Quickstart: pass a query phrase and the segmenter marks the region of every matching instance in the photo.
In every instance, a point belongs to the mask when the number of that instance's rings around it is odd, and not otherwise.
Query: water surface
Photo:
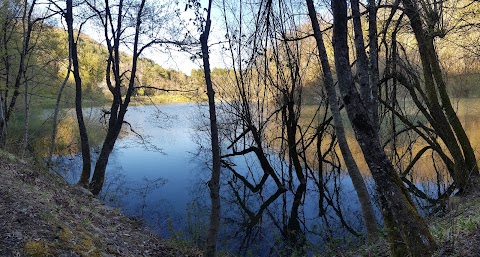
[[[157,106],[145,106],[129,107],[126,119],[132,126],[125,126],[125,131],[118,140],[107,167],[107,177],[102,196],[108,204],[121,208],[128,215],[143,219],[145,223],[164,236],[173,236],[195,241],[201,245],[208,223],[209,202],[207,184],[210,170],[208,165],[210,157],[206,108],[193,104],[169,104]],[[253,194],[241,186],[228,170],[222,170],[222,211],[223,225],[221,235],[221,249],[243,255],[252,254],[256,256],[283,255],[282,231],[288,222],[295,189],[299,183],[293,180],[291,189],[277,199],[267,208],[258,224],[252,227],[247,226],[248,218],[242,204],[255,212],[276,190],[276,186],[269,180],[261,194]],[[338,204],[338,210],[332,207],[323,210],[315,175],[309,176],[306,193],[298,212],[307,240],[307,254],[317,251],[321,251],[324,245],[337,243],[339,237],[343,244],[350,242],[355,243],[358,239],[348,232],[342,224],[337,212],[341,212],[346,223],[354,230],[360,232],[364,230],[358,201],[349,177],[342,171],[338,174],[325,175],[326,185],[330,192],[336,192],[329,197]],[[252,181],[259,181],[262,173],[259,165],[252,154],[231,159],[237,171],[246,176]],[[475,147],[479,145],[480,138],[474,131],[478,129],[478,112],[473,112],[465,107],[472,104],[472,100],[463,102],[459,106],[459,116],[464,123]],[[65,156],[59,159],[59,166],[69,171],[66,178],[72,182],[77,181],[81,163],[78,156]],[[272,153],[269,157],[278,170],[287,164]],[[419,165],[426,175],[430,173],[431,159],[426,158]],[[434,196],[436,190],[427,183],[418,182],[418,186]],[[367,177],[368,189],[373,193],[373,182]],[[361,160],[359,149],[353,145],[353,152],[357,154],[356,158]]]

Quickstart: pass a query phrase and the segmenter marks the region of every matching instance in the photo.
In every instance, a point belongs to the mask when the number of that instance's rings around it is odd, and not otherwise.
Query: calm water
[[[128,215],[145,220],[146,224],[162,235],[191,240],[201,244],[208,224],[209,201],[206,183],[209,177],[208,159],[210,154],[208,147],[206,108],[191,104],[167,104],[169,105],[132,107],[128,110],[126,120],[131,123],[134,134],[128,127],[116,144],[107,168],[107,178],[102,196],[108,204],[120,208]],[[292,189],[279,197],[265,210],[258,224],[252,227],[246,226],[248,219],[242,204],[254,212],[260,209],[263,202],[275,193],[276,186],[268,181],[261,194],[252,194],[233,178],[230,171],[224,169],[222,177],[222,205],[223,225],[221,239],[221,249],[241,255],[285,255],[281,231],[286,225],[291,214],[291,207],[295,189],[298,183],[292,182]],[[308,253],[323,250],[323,245],[339,243],[333,238],[342,238],[342,245],[349,242],[355,243],[356,239],[342,227],[335,208],[330,207],[326,209],[326,215],[321,215],[319,191],[313,175],[309,180],[306,193],[298,212],[302,226],[308,229],[306,233]],[[338,188],[337,194],[332,193],[331,198],[333,202],[343,203],[339,209],[348,225],[353,229],[361,232],[363,228],[359,204],[349,178],[343,173],[336,176],[326,176],[325,184],[330,192],[335,192],[334,188]],[[237,172],[247,176],[252,181],[259,180],[262,173],[259,165],[251,154],[230,160],[235,164]],[[78,156],[64,156],[57,159],[59,163],[58,167],[65,171],[66,178],[73,183],[78,179],[81,161]],[[271,161],[280,168],[286,164],[272,154]],[[478,122],[467,122],[468,128],[478,126]],[[371,191],[373,191],[372,183],[368,182]]]
[[[117,140],[114,151],[111,155],[107,169],[107,175],[102,197],[111,204],[119,207],[128,214],[134,216],[143,216],[150,225],[158,225],[152,222],[170,223],[176,229],[184,229],[187,205],[191,199],[193,188],[202,179],[208,175],[208,169],[200,159],[196,158],[199,146],[194,140],[195,132],[195,126],[194,121],[198,119],[199,108],[195,105],[177,104],[158,106],[129,107],[126,118],[132,126],[134,133],[127,127],[121,137]],[[69,169],[66,175],[68,180],[74,183],[78,178],[80,170],[79,156],[66,156],[59,162],[63,170]],[[165,226],[161,234],[168,234]],[[92,154],[98,154],[98,148]]]

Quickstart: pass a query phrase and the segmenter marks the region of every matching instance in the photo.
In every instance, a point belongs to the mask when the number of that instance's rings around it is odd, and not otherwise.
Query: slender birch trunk
[[[58,127],[58,117],[60,109],[60,103],[62,94],[70,76],[71,70],[71,54],[69,50],[67,73],[60,87],[58,92],[56,101],[55,106],[53,119],[52,134],[50,142],[49,156],[47,162],[47,166],[51,166],[53,156],[55,147],[55,144]]]

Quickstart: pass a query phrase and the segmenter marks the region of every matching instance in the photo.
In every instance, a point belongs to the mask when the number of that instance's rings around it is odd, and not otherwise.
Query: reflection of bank
[[[75,109],[71,108],[67,108],[59,111],[55,143],[54,155],[59,156],[74,155],[80,152],[80,139]],[[41,126],[37,127],[33,124],[35,131],[36,139],[34,141],[34,149],[36,156],[46,159],[49,154],[48,150],[50,146],[51,141],[52,126],[47,123],[51,122],[50,117],[53,110],[47,109],[42,112],[38,117],[44,122]],[[95,107],[83,109],[85,124],[89,133],[89,140],[92,146],[96,147],[100,145],[106,134],[103,125],[99,120],[101,116],[101,108]]]

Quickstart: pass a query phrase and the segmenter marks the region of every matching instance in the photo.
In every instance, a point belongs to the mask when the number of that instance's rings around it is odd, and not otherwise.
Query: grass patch
[[[20,160],[15,156],[15,155],[8,152],[2,149],[0,149],[0,160],[6,160],[10,162],[16,162]]]
[[[476,197],[466,197],[462,198],[456,197],[452,197],[449,201],[446,207],[448,211],[444,217],[432,219],[431,231],[434,236],[440,241],[450,240],[463,234],[469,234],[475,231],[480,225],[480,200]]]
[[[50,243],[41,241],[30,241],[25,244],[24,249],[25,254],[30,257],[40,257],[53,256],[54,253],[52,249],[52,245]]]
[[[163,95],[145,96],[136,96],[132,98],[132,103],[131,101],[130,105],[135,106],[150,105],[166,103],[180,103],[193,102],[199,99],[196,97],[187,96],[178,94],[171,94],[165,95],[161,94]]]

